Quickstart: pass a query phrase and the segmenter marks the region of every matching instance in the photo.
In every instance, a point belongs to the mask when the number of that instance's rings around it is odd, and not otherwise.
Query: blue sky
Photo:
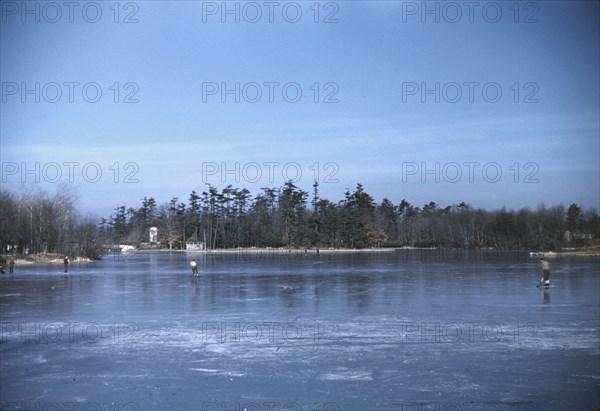
[[[80,2],[73,11],[60,2],[2,2],[0,40],[2,188],[39,187],[52,193],[59,182],[67,183],[79,192],[81,210],[106,217],[117,205],[139,206],[144,195],[163,203],[176,196],[186,202],[191,190],[203,191],[207,185],[246,187],[256,194],[263,187],[280,187],[289,177],[308,192],[317,177],[322,196],[337,201],[359,182],[379,203],[385,196],[397,204],[403,198],[419,206],[431,200],[445,206],[463,201],[487,209],[532,207],[575,203],[598,209],[600,191],[599,2],[402,2],[380,1],[298,2],[263,2],[139,1],[123,2]],[[222,13],[225,7],[240,13]]]

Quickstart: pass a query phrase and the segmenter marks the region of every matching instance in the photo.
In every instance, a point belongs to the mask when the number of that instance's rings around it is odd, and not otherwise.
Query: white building
[[[151,227],[149,231],[149,242],[152,243],[157,243],[158,241],[158,232],[157,227]]]
[[[204,243],[202,242],[186,242],[186,251],[203,251],[204,249]]]

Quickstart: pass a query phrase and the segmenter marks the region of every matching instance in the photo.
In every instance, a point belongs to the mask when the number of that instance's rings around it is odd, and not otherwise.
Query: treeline
[[[350,248],[411,246],[416,247],[441,247],[554,250],[566,247],[576,247],[599,244],[600,234],[600,219],[595,210],[584,211],[576,204],[572,204],[566,209],[562,205],[549,207],[541,205],[534,211],[529,209],[488,211],[474,208],[464,202],[444,207],[432,202],[419,207],[403,200],[396,204],[386,198],[378,205],[359,183],[354,191],[347,191],[342,200],[335,202],[319,197],[317,182],[310,194],[288,181],[282,188],[263,188],[261,193],[252,198],[249,191],[228,186],[220,190],[211,185],[200,194],[193,190],[185,203],[176,198],[159,206],[153,198],[144,198],[140,208],[117,207],[114,214],[101,220],[98,231],[106,243],[131,243],[148,242],[149,227],[157,226],[159,243],[173,249],[184,248],[187,241],[205,242],[207,248],[266,247],[319,247]]]
[[[2,249],[1,254],[23,254],[54,253],[76,257],[81,256],[95,259],[100,257],[102,245],[96,221],[88,217],[83,217],[77,210],[75,193],[64,184],[57,188],[55,195],[51,196],[42,190],[25,192],[18,195],[13,194],[7,191],[0,191],[0,245]]]
[[[491,211],[474,208],[464,202],[444,207],[432,202],[419,207],[403,200],[396,204],[386,198],[377,204],[359,183],[354,191],[347,191],[339,202],[334,202],[320,197],[316,182],[311,193],[301,190],[289,181],[281,188],[265,188],[253,198],[248,190],[229,186],[219,189],[211,185],[200,194],[193,190],[185,203],[177,198],[159,206],[153,198],[144,198],[139,208],[119,206],[112,215],[98,222],[79,213],[76,206],[76,195],[67,186],[60,186],[53,197],[42,191],[28,191],[18,195],[0,190],[0,254],[52,253],[99,258],[104,244],[148,242],[150,227],[157,226],[159,245],[174,249],[185,248],[185,242],[205,242],[208,249],[245,247],[338,248],[395,247],[400,246],[553,250],[600,244],[600,219],[595,210],[584,211],[576,204],[547,207],[542,205],[535,210],[528,209]]]

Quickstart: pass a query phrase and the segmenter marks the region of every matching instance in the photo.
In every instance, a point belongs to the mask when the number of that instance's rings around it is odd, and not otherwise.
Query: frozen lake
[[[68,275],[62,274],[62,265],[16,266],[14,276],[3,275],[0,284],[1,343],[0,398],[2,410],[246,410],[404,410],[408,411],[503,410],[596,410],[600,408],[600,258],[552,258],[552,286],[547,291],[535,287],[541,277],[539,262],[522,253],[415,250],[379,253],[261,254],[200,254],[141,252],[124,259],[108,256],[99,263],[72,264]],[[194,279],[187,264],[192,257],[199,261],[200,279]]]

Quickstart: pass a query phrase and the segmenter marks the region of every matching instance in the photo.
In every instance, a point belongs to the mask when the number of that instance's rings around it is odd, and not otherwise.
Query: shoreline
[[[166,249],[154,250],[146,250],[142,249],[138,251],[151,251],[172,252],[195,253],[218,254],[240,254],[244,253],[249,254],[281,254],[283,255],[293,253],[291,254],[326,253],[354,253],[377,252],[386,252],[395,251],[395,248],[378,248],[356,249],[348,249],[344,248],[332,249],[319,248],[318,251],[314,248],[300,249],[274,248],[270,248],[240,248],[222,249],[200,250],[170,250]]]
[[[274,248],[258,248],[252,247],[204,250],[158,249],[137,249],[131,253],[144,252],[168,252],[198,254],[277,254],[284,255],[288,254],[345,253],[380,253],[410,251],[433,251],[458,250],[472,252],[488,252],[501,253],[516,252],[529,253],[530,257],[559,257],[568,256],[591,257],[600,257],[600,248],[581,250],[535,252],[528,250],[500,250],[492,248],[471,249],[467,248],[424,247],[415,247],[406,246],[402,247],[370,248],[359,249],[343,248],[319,248],[318,251],[314,248],[300,249]]]
[[[549,257],[547,258],[558,257],[574,256],[583,257],[600,257],[600,250],[582,250],[580,251],[569,251],[551,252],[553,251],[547,252],[530,252],[530,256],[533,258],[538,257]]]
[[[54,255],[35,254],[28,256],[17,256],[13,257],[9,255],[4,255],[3,257],[6,261],[6,265],[3,265],[3,269],[8,269],[8,262],[12,257],[14,260],[15,266],[20,265],[45,264],[63,264],[64,257],[57,257]],[[89,258],[83,257],[76,257],[78,258],[69,259],[69,264],[76,263],[92,263],[100,260],[93,260]]]
[[[250,248],[199,250],[140,249],[129,252],[108,254],[102,256],[121,255],[125,256],[137,253],[151,253],[155,252],[166,253],[172,253],[228,255],[263,255],[267,254],[276,255],[334,254],[353,253],[383,253],[409,251],[439,251],[450,250],[446,248],[414,247],[379,248],[352,249],[348,248],[329,248],[317,249],[313,248],[301,249],[273,248]],[[600,257],[600,249],[575,250],[563,251],[533,252],[525,250],[519,250],[475,249],[451,248],[457,250],[475,252],[518,252],[529,253],[529,257],[533,259],[541,257],[548,258],[573,257]],[[36,254],[34,255],[13,257],[16,265],[49,264],[63,264],[63,257],[55,254]],[[99,261],[83,257],[72,258],[69,263],[93,263]],[[11,257],[10,255],[4,255],[6,262],[5,269]]]

